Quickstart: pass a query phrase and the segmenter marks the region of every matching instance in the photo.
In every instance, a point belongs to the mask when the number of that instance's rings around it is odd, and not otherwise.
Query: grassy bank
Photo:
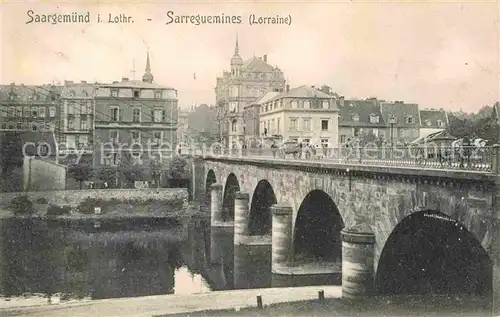
[[[257,307],[243,308],[239,309],[204,311],[182,314],[161,315],[161,317],[179,317],[183,316],[198,317],[204,317],[219,316],[224,317],[235,316],[305,316],[328,317],[338,316],[355,317],[400,317],[404,316],[409,317],[417,316],[422,317],[446,316],[453,317],[491,316],[491,307],[482,300],[478,299],[466,299],[443,297],[439,296],[431,297],[408,297],[382,297],[359,300],[337,299],[326,299],[322,302],[314,300],[275,304],[266,306],[262,309],[257,309]],[[265,306],[265,297],[263,300]]]

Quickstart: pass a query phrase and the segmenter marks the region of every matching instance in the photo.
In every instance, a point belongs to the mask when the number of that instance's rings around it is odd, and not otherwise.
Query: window
[[[88,130],[88,123],[86,119],[82,119],[80,123],[80,130],[84,131]]]
[[[281,133],[280,124],[280,118],[277,118],[277,134],[280,134]]]
[[[290,131],[297,131],[297,119],[290,119]]]
[[[302,138],[302,143],[306,146],[308,146],[310,142],[310,139],[308,138],[304,138],[303,140]]]
[[[230,106],[230,112],[235,113],[236,111],[237,106],[236,102],[231,102],[229,106]],[[266,107],[266,112],[267,110],[267,105]]]
[[[359,121],[359,115],[357,114],[353,114],[352,117],[352,121],[356,121],[355,122]]]
[[[16,108],[14,107],[8,107],[8,112],[7,116],[10,117],[14,117],[15,115]]]
[[[17,122],[16,125],[16,129],[18,130],[22,130],[22,124],[19,122]]]
[[[111,114],[110,117],[111,121],[119,121],[119,109],[116,107],[112,107],[110,110]]]
[[[138,90],[134,90],[133,93],[134,98],[139,98],[140,96],[140,91]]]
[[[346,135],[341,135],[340,138],[340,143],[345,143],[346,141]]]
[[[311,131],[311,120],[309,119],[304,119],[303,121],[304,131]]]
[[[37,124],[32,124],[32,131],[38,131],[38,128]]]
[[[88,97],[88,92],[87,91],[83,91],[83,95],[84,97]]]
[[[235,120],[233,120],[231,124],[231,130],[232,132],[236,132],[237,130],[237,121]]]
[[[431,126],[432,124],[430,120],[425,120],[425,125],[427,126]]]
[[[328,129],[328,120],[321,120],[321,127],[322,131],[328,131],[329,127]]]
[[[304,103],[303,104],[305,109],[310,109],[310,101],[304,101]]]
[[[33,107],[32,110],[32,117],[38,117],[38,107]]]
[[[376,124],[374,123],[379,123],[379,116],[374,114],[370,114],[370,123]]]
[[[155,98],[157,99],[161,99],[162,97],[162,91],[155,91]]]
[[[293,109],[297,109],[298,106],[297,101],[292,101],[291,104],[291,108]]]
[[[413,124],[413,117],[412,116],[408,116],[406,119],[406,123],[409,124]]]
[[[167,118],[166,111],[164,110],[162,110],[162,120],[163,122],[167,122],[168,121]]]
[[[329,145],[329,139],[321,139],[321,145],[323,148],[327,148]]]
[[[404,138],[406,134],[405,131],[405,129],[400,129],[399,132],[399,136],[400,138]]]
[[[26,117],[30,117],[31,115],[31,111],[30,107],[24,107],[23,110],[23,116]]]
[[[16,108],[16,115],[14,115],[18,118],[21,118],[23,115],[23,110],[20,106],[19,108]]]
[[[111,96],[114,97],[118,97],[118,91],[119,93],[118,89],[111,89]]]
[[[329,102],[328,100],[324,100],[322,104],[324,110],[325,109],[329,109]]]
[[[119,136],[118,131],[110,131],[110,142],[117,143],[118,143],[118,140]]]
[[[133,122],[141,122],[141,110],[139,109],[134,109],[133,112]]]
[[[46,115],[46,111],[45,107],[40,107],[39,110],[39,117],[40,117],[44,118]]]
[[[163,138],[162,131],[155,131],[153,135],[154,139],[154,142],[159,145],[161,142]]]
[[[49,108],[49,117],[53,117],[52,118],[56,116],[56,108],[52,106]]]
[[[133,131],[132,134],[132,142],[135,143],[140,143],[140,131]]]
[[[442,128],[444,125],[442,120],[437,120],[437,126],[440,128]]]
[[[70,97],[75,97],[75,92],[76,91],[72,90],[70,92]]]
[[[162,120],[163,113],[162,110],[156,109],[157,110],[153,110],[153,122],[161,122]]]

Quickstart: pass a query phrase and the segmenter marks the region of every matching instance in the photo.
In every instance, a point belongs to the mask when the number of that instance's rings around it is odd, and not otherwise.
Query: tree
[[[83,183],[84,181],[88,181],[92,176],[92,171],[93,173],[92,167],[88,164],[74,164],[69,166],[68,167],[68,174],[70,174],[76,181],[80,182],[80,189],[84,188],[83,187]]]
[[[174,156],[171,161],[170,160],[168,174],[170,178],[175,179],[182,179],[184,175],[185,171],[185,168],[187,164],[187,161],[183,158],[179,156]]]
[[[117,168],[112,166],[102,166],[98,171],[98,175],[99,179],[107,183],[109,185],[117,181],[116,180]]]

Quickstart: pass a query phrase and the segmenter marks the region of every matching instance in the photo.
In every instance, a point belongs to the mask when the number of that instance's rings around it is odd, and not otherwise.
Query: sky
[[[440,108],[473,112],[500,99],[500,62],[499,27],[500,1],[458,3],[454,1],[382,2],[357,1],[339,2],[313,1],[224,1],[162,1],[150,2],[130,0],[122,3],[106,1],[73,3],[61,1],[19,2],[4,1],[1,11],[1,83],[39,84],[66,81],[111,82],[125,77],[140,79],[144,73],[146,54],[149,48],[153,76],[156,83],[178,89],[180,106],[185,108],[203,103],[214,104],[216,77],[229,68],[237,35],[243,59],[267,54],[269,63],[282,69],[291,87],[303,85],[330,85],[335,92],[348,98],[377,97],[383,99],[419,103],[422,108]],[[242,24],[167,24],[169,10],[178,15],[241,15]],[[70,13],[76,11],[90,14],[91,23],[54,24],[28,23],[28,9],[38,14]],[[291,25],[249,25],[248,17],[252,14],[259,16],[291,16]],[[132,17],[134,23],[124,24],[97,23],[97,14],[105,21],[121,13]]]

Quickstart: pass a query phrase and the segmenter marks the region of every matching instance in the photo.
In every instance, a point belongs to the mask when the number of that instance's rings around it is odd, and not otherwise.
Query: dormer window
[[[76,91],[72,90],[70,92],[70,97],[75,97],[75,92]]]
[[[442,120],[437,120],[437,126],[440,128],[442,128],[444,125]]]
[[[406,123],[409,124],[413,124],[413,117],[412,116],[408,116],[407,118],[406,116]]]
[[[114,97],[118,97],[118,89],[112,89],[111,92],[111,96]]]
[[[138,90],[134,90],[133,93],[134,98],[139,98],[140,96],[140,91]]]
[[[370,114],[370,123],[374,124],[379,123],[379,116],[375,114],[371,113],[373,114]]]
[[[88,92],[86,91],[83,92],[84,97],[88,97]]]
[[[155,99],[161,99],[162,97],[162,92],[160,91],[155,91]]]
[[[354,114],[352,116],[351,115],[352,121],[358,122],[359,120],[359,115],[358,114]]]
[[[425,123],[426,126],[431,126],[432,124],[430,120],[426,120]]]
[[[16,97],[15,93],[11,92],[9,95],[9,100],[13,101]]]

